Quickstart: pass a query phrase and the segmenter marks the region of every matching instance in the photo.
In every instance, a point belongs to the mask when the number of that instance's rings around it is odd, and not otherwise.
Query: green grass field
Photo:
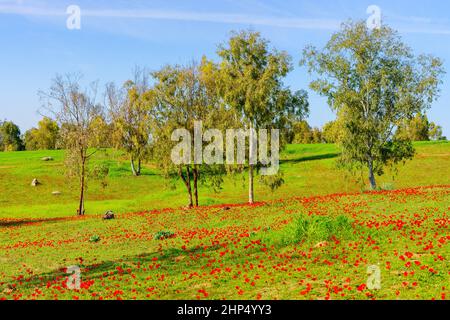
[[[0,153],[0,298],[11,299],[368,299],[448,299],[450,290],[450,143],[446,142],[416,143],[417,157],[400,168],[396,177],[389,171],[378,183],[389,191],[363,193],[358,178],[336,169],[335,161],[340,151],[334,145],[290,145],[283,154],[281,166],[286,183],[274,193],[260,185],[256,185],[256,205],[244,205],[248,189],[241,177],[226,180],[221,193],[215,193],[205,187],[200,188],[201,209],[185,210],[186,194],[180,183],[175,190],[170,188],[152,164],[147,164],[142,177],[131,177],[126,157],[118,152],[98,153],[92,164],[101,162],[109,164],[110,172],[106,188],[98,181],[90,181],[86,205],[87,215],[82,218],[75,217],[77,202],[77,186],[64,176],[63,151]],[[64,269],[73,265],[81,266],[81,290],[70,290],[65,287],[67,274]],[[368,266],[377,266],[381,272],[381,290],[367,288]],[[116,220],[103,221],[100,214],[111,209],[118,215]],[[34,177],[43,183],[37,188],[29,186]],[[161,232],[168,232],[169,238],[156,239]],[[43,162],[41,157],[52,156],[55,161]],[[53,196],[52,191],[61,191],[61,196]]]
[[[64,151],[37,151],[35,152],[0,153],[0,218],[38,218],[72,216],[76,213],[78,196],[78,183],[66,177],[64,173]],[[187,204],[187,197],[183,186],[180,181],[174,190],[159,174],[154,165],[148,164],[143,171],[143,176],[133,178],[125,154],[109,150],[105,152],[99,152],[93,160],[91,166],[101,163],[107,164],[111,170],[107,179],[108,186],[103,188],[100,181],[90,180],[86,203],[87,214],[100,214],[108,210],[124,213],[171,207],[180,207]],[[339,150],[333,145],[289,145],[282,155],[281,167],[286,183],[279,189],[272,193],[269,188],[259,184],[255,185],[257,201],[262,201],[300,196],[322,195],[336,193],[361,191],[360,176],[352,176],[345,172],[337,169],[335,163]],[[450,180],[450,144],[446,142],[415,143],[418,154],[413,161],[407,162],[405,166],[400,166],[396,178],[389,172],[379,180],[379,185],[397,189],[416,186],[448,184]],[[200,187],[200,205],[210,205],[228,203],[242,203],[247,201],[246,174],[237,177],[226,179],[221,192],[217,193],[206,187]],[[35,177],[43,184],[35,189],[29,185]],[[44,162],[40,159],[49,156],[53,157],[54,161]],[[53,196],[52,191],[61,191],[61,196]]]

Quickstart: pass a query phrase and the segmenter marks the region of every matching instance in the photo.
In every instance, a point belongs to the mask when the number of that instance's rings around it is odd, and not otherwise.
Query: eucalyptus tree
[[[200,180],[217,190],[221,184],[224,167],[222,163],[206,163],[202,155],[195,152],[202,148],[203,136],[199,125],[220,131],[223,126],[233,120],[230,110],[220,103],[217,91],[216,77],[217,67],[211,62],[204,58],[200,64],[194,62],[185,66],[165,66],[160,70],[153,73],[155,85],[149,92],[149,100],[153,101],[152,113],[154,121],[153,125],[154,131],[154,156],[158,163],[164,170],[167,176],[175,175],[184,182],[188,196],[188,207],[198,206],[199,202],[198,187]],[[177,141],[185,139],[193,152],[177,149]],[[174,152],[179,152],[180,157],[185,161],[173,162]],[[213,151],[217,154],[222,153],[222,148],[218,147]],[[177,133],[187,132],[186,136]],[[191,138],[196,136],[198,137],[197,141]],[[220,144],[219,140],[214,142]]]
[[[134,176],[140,176],[143,161],[148,157],[151,150],[151,130],[150,107],[146,94],[150,87],[149,80],[150,73],[146,69],[140,68],[135,68],[134,73],[134,79],[125,82],[121,88],[117,88],[115,84],[111,83],[107,85],[106,92],[106,98],[110,116],[113,127],[113,138],[115,146],[124,150],[129,155],[131,170]]]
[[[308,111],[308,98],[306,92],[302,90],[294,93],[284,85],[283,80],[293,68],[290,56],[285,52],[280,52],[275,49],[270,48],[268,41],[257,32],[247,31],[233,32],[231,38],[225,43],[219,46],[218,54],[221,59],[219,64],[220,72],[220,94],[225,103],[233,108],[239,116],[241,121],[247,130],[272,129],[281,129],[288,128],[292,122],[303,120]],[[254,170],[255,164],[249,161],[248,166],[249,188],[249,203],[254,203]],[[249,139],[249,149],[253,150],[253,139]]]
[[[334,34],[322,50],[310,46],[305,48],[301,62],[316,79],[309,85],[313,90],[328,99],[329,107],[338,113],[343,128],[340,138],[342,149],[341,163],[348,168],[367,169],[372,190],[377,187],[375,175],[382,175],[386,166],[393,166],[414,156],[414,149],[409,139],[398,139],[394,134],[400,122],[406,118],[411,118],[416,114],[430,108],[439,93],[439,88],[444,71],[442,61],[430,55],[415,56],[412,51],[402,40],[396,31],[387,26],[371,30],[362,22],[349,22],[342,25],[341,30]]]

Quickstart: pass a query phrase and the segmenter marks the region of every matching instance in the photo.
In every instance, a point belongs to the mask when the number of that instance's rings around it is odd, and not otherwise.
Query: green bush
[[[94,243],[99,242],[101,238],[99,237],[101,236],[96,235],[92,236],[89,240],[89,241]]]
[[[159,231],[154,235],[154,239],[157,240],[162,240],[166,239],[171,238],[174,236],[174,233],[170,231]]]
[[[325,216],[320,216],[308,217],[302,216],[295,221],[295,241],[326,241],[335,238],[339,240],[345,240],[353,237],[353,228],[351,220],[344,216],[339,216],[336,218]]]

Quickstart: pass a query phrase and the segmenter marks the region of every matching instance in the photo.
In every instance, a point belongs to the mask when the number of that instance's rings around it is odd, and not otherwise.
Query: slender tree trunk
[[[187,183],[186,185],[188,190],[189,202],[189,208],[192,208],[193,206],[193,198],[191,185],[190,168],[189,166],[186,166],[187,176]]]
[[[84,155],[82,155],[81,173],[80,180],[80,197],[79,202],[78,215],[80,216],[84,215],[85,211],[84,205],[84,201],[85,181],[85,167],[86,159]]]
[[[254,202],[254,167],[251,163],[249,166],[249,204],[253,204]]]
[[[134,160],[132,156],[130,161],[131,167],[131,171],[133,174],[133,176],[137,176],[136,168],[134,164]]]
[[[180,177],[183,181],[185,185],[188,192],[188,200],[189,202],[188,207],[191,208],[193,207],[193,200],[190,175],[190,170],[188,164],[186,167],[187,175],[186,177],[184,176],[182,167],[181,164],[178,168],[178,172]]]
[[[250,163],[250,158],[251,158],[250,154],[252,153],[254,146],[252,136],[250,133],[249,140],[249,204],[253,204],[254,202],[254,164]],[[251,122],[249,126],[250,130],[254,129],[253,128],[253,124]]]
[[[136,169],[135,162],[134,163],[134,159],[132,156],[130,161],[131,165],[131,168],[133,176],[139,176],[140,174],[140,162],[139,160],[138,169]]]
[[[197,208],[199,204],[198,197],[198,183],[199,173],[197,165],[195,165],[193,171],[194,187],[195,205]]]
[[[368,161],[369,175],[369,179],[372,191],[373,189],[374,191],[377,187],[377,186],[374,174],[373,167],[373,160],[370,156]]]
[[[141,158],[139,158],[138,161],[137,175],[140,176],[141,174]]]

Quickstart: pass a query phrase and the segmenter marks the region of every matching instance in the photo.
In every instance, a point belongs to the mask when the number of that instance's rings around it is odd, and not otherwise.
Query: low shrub
[[[174,233],[170,231],[159,231],[154,235],[154,239],[157,240],[162,240],[166,239],[171,238],[174,236]]]
[[[327,216],[320,216],[308,217],[302,216],[295,221],[295,239],[297,242],[302,241],[325,241],[334,239],[344,240],[352,238],[354,229],[353,228],[351,220],[344,216],[339,216],[335,218]]]
[[[93,243],[99,242],[101,238],[99,237],[101,236],[95,235],[93,236],[88,240]]]

